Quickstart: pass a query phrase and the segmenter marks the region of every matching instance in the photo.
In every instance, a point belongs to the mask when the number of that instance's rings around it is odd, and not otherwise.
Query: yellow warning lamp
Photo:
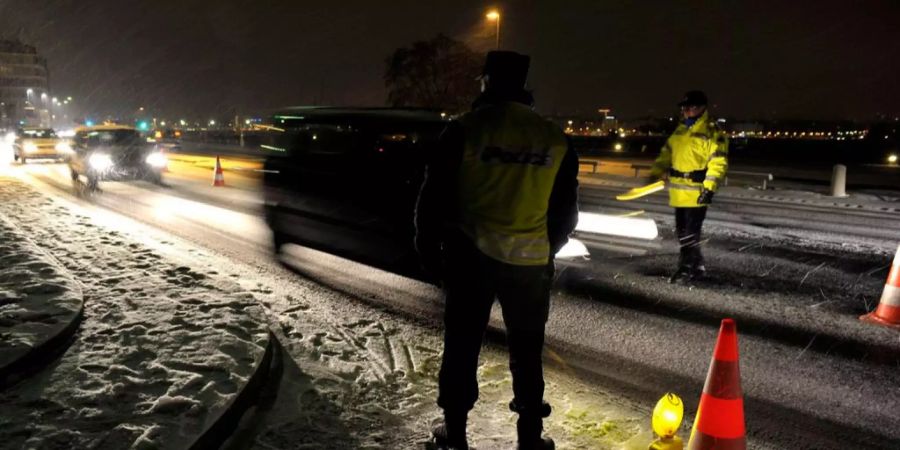
[[[651,450],[683,450],[683,441],[677,434],[683,419],[683,402],[675,393],[666,393],[658,402],[654,409],[652,416],[652,428],[659,438],[654,441],[649,448]]]

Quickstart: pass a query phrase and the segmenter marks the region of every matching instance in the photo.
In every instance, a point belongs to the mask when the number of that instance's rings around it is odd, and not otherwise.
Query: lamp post
[[[500,32],[501,16],[498,10],[491,10],[486,14],[486,18],[490,21],[496,22],[496,49],[500,49]]]

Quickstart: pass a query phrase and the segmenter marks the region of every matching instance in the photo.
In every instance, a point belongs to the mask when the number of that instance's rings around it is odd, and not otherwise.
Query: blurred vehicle
[[[72,154],[73,150],[68,140],[60,138],[53,129],[47,128],[21,128],[16,131],[13,143],[13,154],[14,160],[24,164],[31,159],[66,159]]]
[[[77,128],[74,139],[74,151],[69,160],[69,167],[73,180],[78,180],[82,176],[86,177],[88,189],[96,189],[100,180],[127,180],[142,179],[156,183],[162,183],[161,173],[167,162],[166,156],[154,145],[146,142],[145,138],[133,127],[117,125],[105,125]]]
[[[422,269],[414,245],[414,209],[424,174],[425,164],[447,122],[439,113],[422,110],[400,109],[296,108],[279,112],[274,117],[270,131],[259,148],[267,154],[264,176],[265,218],[272,231],[276,253],[283,244],[294,243],[319,250],[416,279],[432,281]],[[586,249],[578,242],[579,249],[564,248],[573,261],[585,259]]]

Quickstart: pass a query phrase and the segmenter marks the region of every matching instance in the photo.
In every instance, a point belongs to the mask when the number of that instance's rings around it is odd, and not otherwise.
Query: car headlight
[[[558,251],[555,257],[559,259],[572,259],[585,258],[590,256],[590,253],[585,245],[580,241],[571,237],[566,244]]]
[[[167,157],[163,154],[159,152],[154,152],[147,155],[146,160],[145,158],[146,163],[153,167],[159,168],[163,167],[167,165]]]
[[[58,142],[55,147],[56,151],[60,153],[67,154],[73,153],[73,150],[70,144],[66,142]]]
[[[25,152],[28,153],[34,153],[38,151],[38,146],[31,142],[25,142],[23,146]]]
[[[898,157],[896,154],[892,154],[888,156],[888,162],[892,164],[897,163],[898,161]]]
[[[103,171],[109,169],[113,164],[112,160],[110,156],[106,154],[94,154],[89,157],[89,165],[94,169],[98,171]]]

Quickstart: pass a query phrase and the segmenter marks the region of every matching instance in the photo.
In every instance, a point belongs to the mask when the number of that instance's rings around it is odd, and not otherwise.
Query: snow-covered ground
[[[61,439],[49,415],[70,421],[71,429],[86,445],[102,441],[114,448],[109,431],[152,446],[178,449],[183,441],[165,438],[171,420],[190,420],[180,426],[181,438],[198,430],[191,426],[192,415],[224,400],[181,387],[197,387],[187,377],[222,372],[185,364],[192,354],[181,355],[163,342],[147,341],[145,337],[163,329],[176,345],[190,339],[177,333],[186,329],[196,333],[195,321],[159,309],[146,311],[148,297],[181,307],[223,311],[209,306],[215,292],[226,306],[235,295],[246,312],[254,304],[264,306],[270,327],[285,349],[283,374],[274,405],[258,408],[247,418],[233,444],[237,448],[418,448],[428,439],[431,422],[440,415],[435,403],[436,376],[442,344],[440,330],[420,321],[409,320],[283,270],[274,272],[238,262],[158,230],[77,201],[47,197],[18,182],[6,180],[0,186],[0,210],[17,219],[16,224],[73,270],[77,277],[86,277],[87,319],[78,340],[51,375],[28,381],[29,387],[3,394],[2,400],[22,405],[46,404],[17,420],[11,430],[34,430],[10,436],[31,435],[36,443]],[[650,440],[648,409],[575,376],[560,358],[547,369],[547,395],[556,410],[546,426],[561,448],[645,448]],[[504,350],[488,344],[480,364],[481,400],[472,414],[470,435],[479,449],[507,449],[514,443],[514,415],[506,408],[512,392]],[[206,368],[219,362],[219,344],[230,354],[229,339],[219,336],[219,342],[206,344]],[[105,356],[89,369],[75,369],[83,360]],[[76,419],[82,416],[105,423],[107,431]],[[137,375],[147,368],[153,372],[149,380]],[[128,323],[121,332],[107,322]],[[211,334],[220,331],[213,322],[205,327]],[[98,344],[96,356],[83,340]],[[254,329],[232,317],[238,328]],[[249,355],[258,355],[259,347],[247,349]],[[105,402],[115,398],[117,410]],[[136,356],[129,345],[140,347]],[[148,316],[128,317],[145,311]],[[47,430],[36,428],[47,421]]]
[[[82,288],[68,272],[53,258],[38,247],[15,225],[0,213],[0,387],[12,383],[26,375],[28,370],[38,365],[58,348],[65,346],[77,327],[81,316],[83,301]]]
[[[693,286],[670,286],[664,281],[677,259],[671,233],[671,211],[662,198],[639,205],[618,203],[611,199],[624,183],[605,179],[597,186],[584,187],[582,201],[622,212],[637,206],[657,221],[663,234],[660,248],[637,256],[597,252],[587,272],[571,271],[555,293],[548,339],[555,363],[548,370],[548,397],[557,409],[548,426],[563,448],[646,448],[648,436],[647,410],[659,395],[671,389],[683,395],[690,414],[704,382],[719,317],[730,313],[738,317],[751,447],[795,448],[803,442],[818,448],[840,448],[851,435],[859,448],[878,448],[898,433],[888,425],[898,402],[891,353],[878,355],[843,343],[844,336],[862,333],[883,340],[882,348],[898,345],[888,330],[863,327],[854,317],[871,306],[883,283],[895,222],[874,203],[855,208],[857,196],[833,206],[821,194],[757,191],[730,187],[718,197],[705,229],[711,281]],[[81,200],[74,197],[65,173],[50,165],[21,168],[41,181],[35,185],[60,203],[79,203],[81,214],[197,272],[227,274],[266,308],[270,326],[288,353],[277,399],[245,424],[245,446],[305,448],[324,442],[335,448],[409,447],[424,440],[431,420],[437,416],[433,381],[441,333],[433,325],[441,310],[437,291],[388,274],[367,274],[367,268],[327,255],[309,254],[298,264],[300,276],[286,271],[269,259],[267,229],[253,211],[251,192],[233,187],[211,188],[207,175],[195,182],[175,177],[170,188],[109,183],[102,194]],[[472,434],[480,448],[507,448],[512,440],[511,416],[503,406],[509,398],[503,350],[488,345],[483,363],[484,395],[474,414]],[[137,224],[108,211],[126,214],[152,226]],[[572,376],[572,370],[586,370],[599,377]]]
[[[225,276],[208,271],[202,273],[167,259],[145,245],[40,194],[19,182],[5,177],[0,180],[0,214],[62,264],[83,286],[86,316],[71,346],[56,362],[32,377],[0,393],[3,423],[0,429],[0,446],[7,448],[181,448],[189,446],[226,408],[259,365],[269,340],[265,319],[254,298]]]

